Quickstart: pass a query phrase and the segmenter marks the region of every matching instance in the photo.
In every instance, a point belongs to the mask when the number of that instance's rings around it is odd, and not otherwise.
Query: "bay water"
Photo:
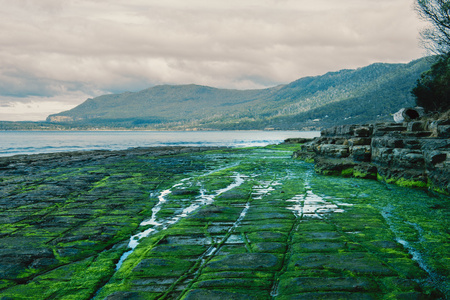
[[[215,146],[242,147],[265,146],[271,144],[277,144],[288,138],[311,138],[320,136],[320,132],[316,131],[0,131],[0,156],[9,156],[21,154],[30,154],[75,151],[92,150],[120,150],[139,147],[176,146]]]

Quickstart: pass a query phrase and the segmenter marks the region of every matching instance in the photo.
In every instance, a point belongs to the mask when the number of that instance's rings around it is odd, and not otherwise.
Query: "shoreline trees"
[[[412,93],[416,98],[416,105],[423,107],[428,112],[442,112],[450,109],[450,0],[417,0],[415,7],[420,18],[430,23],[430,26],[421,31],[422,46],[431,52],[439,56],[437,62],[432,66],[430,70],[422,74],[415,87],[413,88]]]

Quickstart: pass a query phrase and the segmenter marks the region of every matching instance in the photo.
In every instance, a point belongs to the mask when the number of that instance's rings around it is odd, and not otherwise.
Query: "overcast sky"
[[[44,120],[48,115],[72,108],[89,98],[108,93],[120,93],[126,91],[137,91],[159,84],[198,84],[224,88],[248,89],[269,87],[290,82],[305,76],[317,75],[346,68],[359,68],[376,62],[403,63],[425,56],[426,52],[419,47],[418,32],[423,27],[413,9],[414,0],[177,0],[0,0],[0,120]]]

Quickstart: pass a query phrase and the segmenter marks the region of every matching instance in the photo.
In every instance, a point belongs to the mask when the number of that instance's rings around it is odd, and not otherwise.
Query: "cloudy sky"
[[[304,76],[318,75],[346,68],[359,68],[375,62],[402,63],[427,55],[419,46],[418,33],[422,26],[413,9],[413,0],[185,0],[0,0],[0,120],[44,120],[47,115],[72,108],[88,98],[108,93],[120,93],[126,91],[137,91],[159,84],[198,84],[224,88],[248,89],[268,87],[293,81]]]

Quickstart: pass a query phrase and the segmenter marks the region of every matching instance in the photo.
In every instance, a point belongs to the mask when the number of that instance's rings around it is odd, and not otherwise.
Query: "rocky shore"
[[[140,183],[143,174],[136,174],[140,169],[128,163],[130,160],[138,162],[144,157],[157,157],[200,152],[219,148],[195,147],[156,147],[154,148],[138,148],[120,151],[86,151],[0,157],[0,289],[13,284],[22,284],[36,275],[90,256],[109,247],[129,236],[145,216],[141,214],[150,209],[154,202],[148,200],[149,190],[164,184],[164,180],[168,180],[173,172],[177,172],[183,166],[176,163],[168,170],[162,166],[148,166],[146,172],[155,173],[156,177],[153,181],[146,180]]]
[[[291,144],[246,149],[173,147],[132,149],[123,151],[92,151],[8,157],[0,160],[0,299],[108,299],[254,299],[258,300],[315,299],[442,299],[450,296],[449,197],[442,195],[430,195],[419,190],[381,184],[376,181],[315,174],[313,164],[291,158],[292,151],[298,150],[300,140],[293,140]]]
[[[322,131],[320,137],[304,145],[301,150],[295,152],[294,157],[315,161],[316,170],[322,174],[328,174],[378,179],[390,183],[395,183],[403,186],[427,188],[443,193],[450,194],[450,120],[441,120],[439,121],[415,121],[400,123],[386,123],[363,125],[345,125],[333,127]]]

